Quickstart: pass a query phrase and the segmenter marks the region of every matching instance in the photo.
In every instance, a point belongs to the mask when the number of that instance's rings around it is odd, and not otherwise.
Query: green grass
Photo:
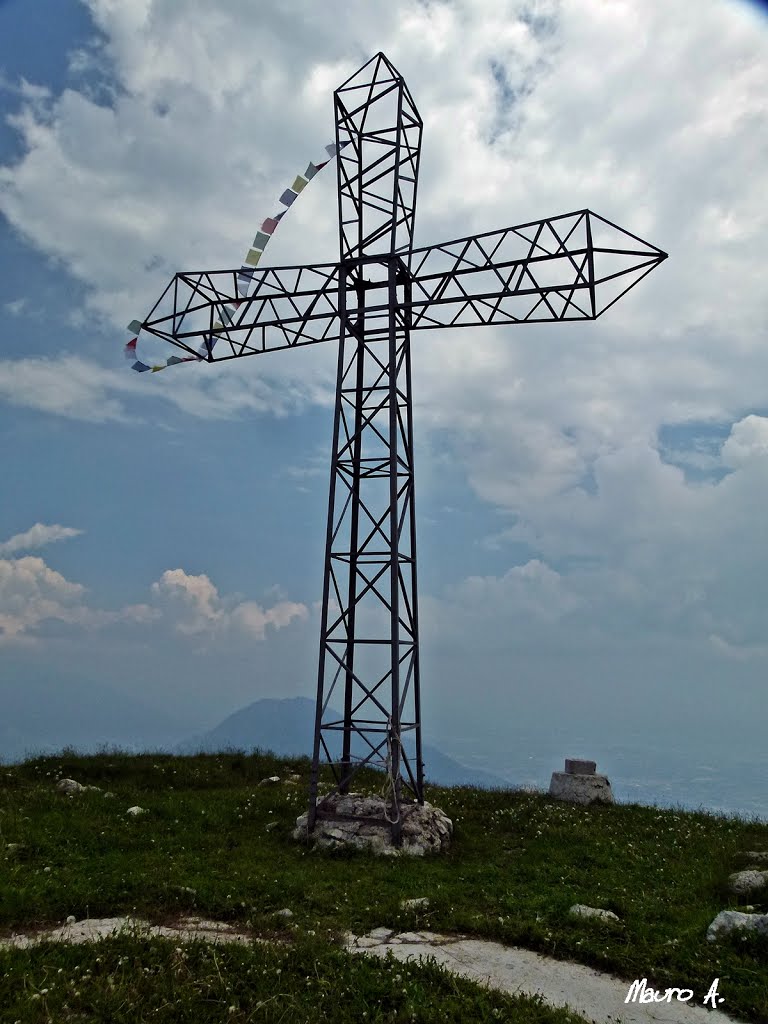
[[[430,788],[426,796],[454,819],[455,835],[450,854],[433,858],[375,858],[363,853],[315,851],[289,838],[296,817],[305,809],[308,761],[233,754],[180,757],[110,753],[87,757],[67,753],[0,768],[0,932],[62,923],[68,915],[98,917],[130,913],[158,923],[189,913],[247,925],[260,935],[291,940],[288,949],[218,949],[216,971],[210,949],[188,945],[186,955],[199,966],[189,976],[172,969],[174,943],[120,938],[95,948],[43,948],[0,953],[4,977],[0,1007],[15,1007],[1,1020],[280,1020],[287,1000],[293,1007],[284,1020],[508,1020],[565,1021],[567,1017],[531,1004],[518,1012],[509,998],[487,995],[436,970],[408,970],[410,996],[394,992],[377,1018],[377,992],[390,991],[395,967],[346,956],[332,944],[344,930],[361,934],[376,926],[464,933],[591,965],[629,980],[645,977],[654,988],[692,987],[699,1005],[715,976],[720,978],[721,1010],[745,1020],[768,1021],[768,939],[753,937],[708,944],[705,929],[720,909],[744,909],[745,902],[726,893],[727,874],[741,866],[740,851],[768,848],[768,824],[738,818],[626,805],[583,808],[525,792]],[[621,917],[619,924],[570,919],[567,910],[574,902],[610,909]],[[89,970],[89,1011],[71,999],[74,964]],[[114,799],[95,791],[67,798],[54,790],[61,776],[114,792]],[[301,784],[258,787],[263,776],[299,773]],[[400,911],[403,898],[428,896],[428,911]],[[54,967],[66,979],[53,989],[45,982]],[[124,813],[134,803],[149,811],[133,819]],[[295,915],[288,925],[274,914],[287,906]],[[362,788],[379,788],[380,779],[368,774]],[[322,990],[335,993],[322,1015]],[[755,910],[768,912],[768,904],[751,898]],[[271,967],[281,956],[285,962],[280,976]],[[225,983],[240,999],[226,1002]]]

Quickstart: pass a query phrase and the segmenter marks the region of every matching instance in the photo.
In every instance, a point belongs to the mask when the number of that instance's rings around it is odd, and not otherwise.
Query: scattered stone
[[[287,781],[291,783],[299,783],[301,780],[301,776],[296,773],[289,775]]]
[[[273,830],[277,827],[279,823],[276,821],[272,821],[265,826],[265,832],[269,832]]]
[[[768,863],[768,851],[748,851],[742,855],[755,863]]]
[[[110,791],[107,791],[103,793],[104,798],[115,798],[116,794],[115,793]]]
[[[427,909],[429,906],[429,899],[426,897],[422,897],[418,898],[415,898],[403,900],[400,905],[402,910],[412,910]]]
[[[391,929],[384,927],[378,927],[368,932],[368,937],[375,939],[380,942],[385,942],[389,940],[394,933],[393,929]]]
[[[585,805],[596,802],[613,803],[614,799],[609,780],[605,775],[595,774],[596,762],[566,758],[564,772],[553,772],[550,780],[549,795],[558,799]],[[592,771],[587,771],[588,766]]]
[[[768,883],[768,871],[749,869],[733,873],[729,877],[729,888],[732,893],[743,895],[747,895],[758,891],[764,888]]]
[[[85,791],[86,787],[82,785],[75,780],[68,778],[64,778],[57,783],[56,788],[58,791],[68,795],[72,795],[81,793]]]
[[[141,807],[137,805],[135,805],[127,809],[126,814],[135,817],[147,813],[147,809]]]
[[[406,855],[423,856],[427,853],[438,853],[448,849],[453,831],[453,823],[441,810],[426,802],[422,805],[406,804],[400,808],[403,815],[400,847],[393,845],[390,824],[387,818],[387,805],[382,797],[353,793],[343,794],[335,793],[318,802],[318,810],[323,816],[317,818],[313,832],[309,833],[307,827],[308,814],[304,813],[297,820],[293,836],[297,840],[313,841],[317,846],[331,849],[347,847],[369,851],[377,855],[392,856]]]
[[[594,775],[596,771],[596,761],[577,759],[571,759],[565,758],[565,773],[579,775]]]
[[[760,934],[768,935],[768,914],[752,914],[735,911],[721,911],[711,923],[707,930],[706,937],[708,941],[716,941],[723,936],[735,931],[751,931]]]
[[[603,909],[590,907],[586,905],[576,904],[570,907],[569,914],[582,917],[595,918],[606,920],[620,921],[619,917],[613,912]]]
[[[261,780],[259,784],[260,787],[265,786],[279,784],[281,780],[279,776],[270,776],[272,777],[267,777]]]
[[[285,908],[275,912],[275,916],[288,920],[294,917],[294,913],[288,908]]]
[[[178,891],[193,898],[197,896],[197,892],[194,888],[186,886],[179,886]]]
[[[69,915],[66,919],[66,924],[68,925],[75,924],[76,922],[76,917],[73,915]]]

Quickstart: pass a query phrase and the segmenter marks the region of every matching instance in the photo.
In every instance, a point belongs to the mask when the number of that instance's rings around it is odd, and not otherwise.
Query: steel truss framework
[[[664,252],[586,209],[422,248],[412,248],[422,122],[402,77],[380,52],[334,93],[338,158],[339,263],[255,270],[251,294],[238,299],[235,270],[177,273],[141,327],[193,356],[204,344],[209,363],[328,341],[339,343],[309,821],[311,828],[324,809],[317,799],[320,762],[330,763],[338,792],[345,792],[363,765],[386,769],[389,786],[389,819],[397,839],[405,800],[423,801],[410,346],[410,332],[440,328],[596,319],[667,256]],[[235,304],[236,316],[222,315]]]

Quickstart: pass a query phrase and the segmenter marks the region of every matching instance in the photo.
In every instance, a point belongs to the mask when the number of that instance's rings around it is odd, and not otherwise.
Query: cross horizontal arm
[[[414,250],[411,255],[411,329],[595,319],[607,309],[665,258],[667,254],[589,211],[585,210]]]
[[[589,211],[585,210],[413,250],[397,258],[400,268],[395,315],[401,326],[416,330],[465,326],[596,319],[668,256],[663,251]],[[367,341],[388,337],[390,310],[386,256],[352,259],[344,263],[269,269],[253,272],[254,293],[243,299],[237,298],[236,271],[177,273],[141,329],[210,362],[339,339],[339,290],[343,280],[348,331],[355,334],[353,326],[364,306]]]
[[[170,343],[192,355],[200,355],[210,362],[339,339],[338,309],[339,269],[337,264],[268,269],[254,272],[252,276],[254,291],[246,298],[238,298],[237,279],[239,271],[185,272],[175,276],[142,325],[142,330]]]

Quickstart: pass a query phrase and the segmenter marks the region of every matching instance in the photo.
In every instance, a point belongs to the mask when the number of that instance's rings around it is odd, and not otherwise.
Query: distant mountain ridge
[[[62,670],[57,672],[55,686],[51,677],[43,674],[37,677],[28,675],[23,686],[15,685],[11,671],[0,684],[0,762],[12,762],[39,754],[59,752],[65,746],[74,748],[83,753],[94,753],[100,749],[112,747],[134,752],[144,749],[169,749],[185,732],[170,714],[160,711],[139,699],[90,680],[84,680]]]
[[[315,715],[315,702],[307,698],[297,697],[280,699],[261,699],[233,713],[212,729],[178,744],[175,749],[176,753],[216,752],[231,748],[249,751],[256,748],[272,751],[280,756],[311,756]],[[433,783],[446,786],[468,785],[486,788],[501,787],[506,788],[512,785],[507,780],[484,771],[464,766],[435,747],[425,743],[423,749],[426,778]],[[331,714],[342,715],[331,708]]]

